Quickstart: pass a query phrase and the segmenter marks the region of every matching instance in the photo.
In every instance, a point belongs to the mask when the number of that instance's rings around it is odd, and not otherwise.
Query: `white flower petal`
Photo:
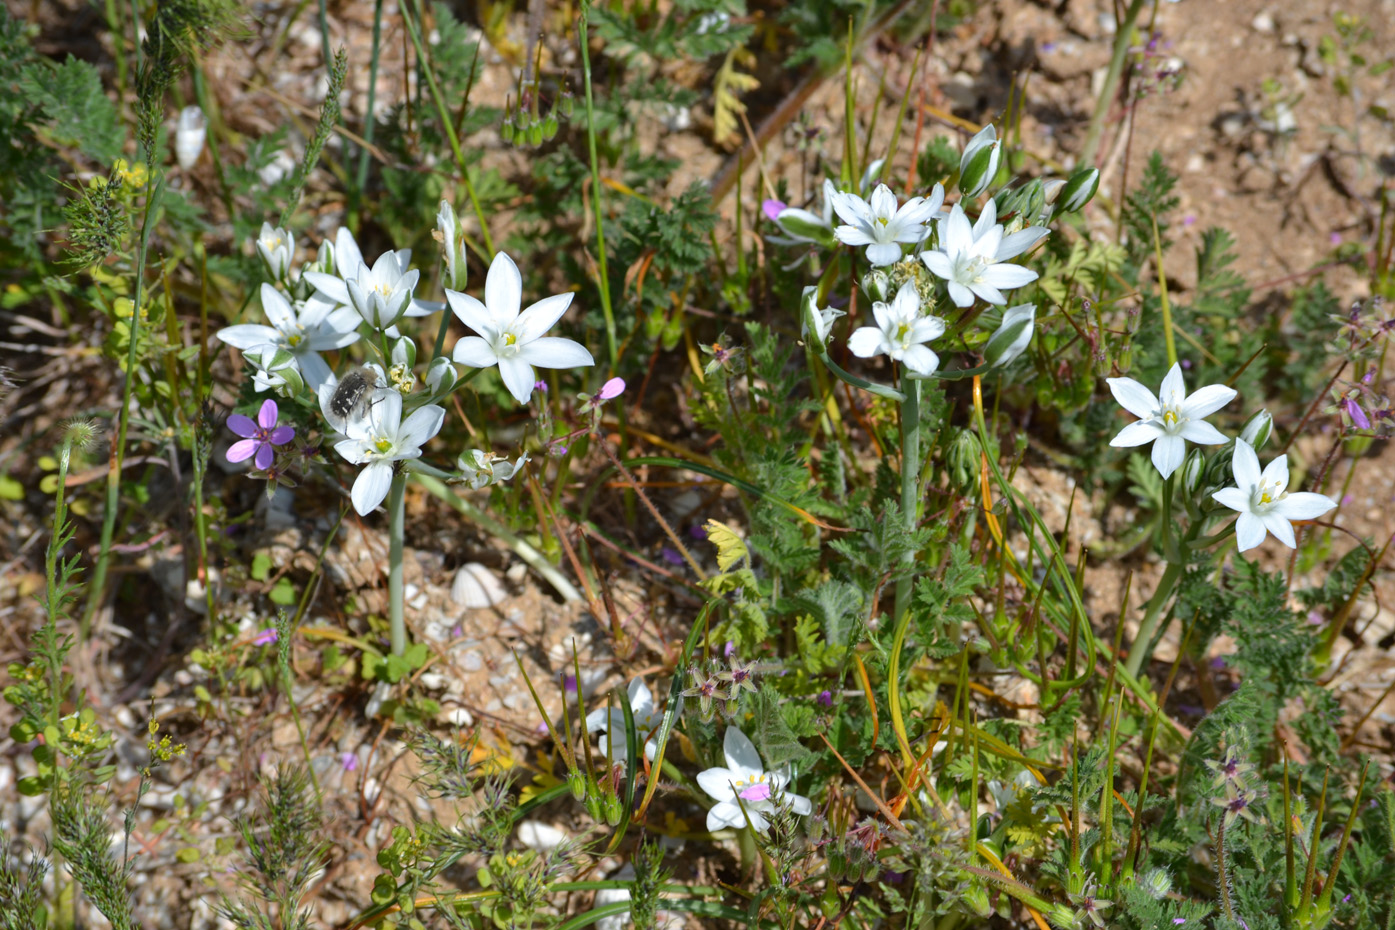
[[[1186,452],[1185,442],[1180,436],[1164,433],[1158,437],[1153,446],[1151,456],[1153,463],[1163,477],[1167,478],[1184,462]]]
[[[696,779],[700,787],[711,797],[719,801],[728,801],[736,796],[731,784],[739,779],[739,775],[721,767],[713,767],[698,773]]]
[[[1266,532],[1264,522],[1257,516],[1248,512],[1241,512],[1235,523],[1235,531],[1238,551],[1244,552],[1261,544],[1265,538]]]
[[[498,359],[490,345],[485,339],[477,336],[462,337],[455,345],[452,354],[452,361],[474,368],[484,368],[491,367],[497,363]]]
[[[1212,494],[1212,498],[1224,506],[1240,512],[1248,512],[1251,504],[1251,494],[1237,487],[1229,487],[1217,491]]]
[[[520,314],[512,329],[519,342],[528,343],[542,336],[561,318],[572,302],[573,293],[569,292],[545,298],[533,304]]]
[[[739,805],[734,801],[722,801],[708,811],[706,822],[707,830],[711,832],[728,827],[741,827],[745,825],[745,818]]]
[[[518,317],[522,299],[522,279],[520,271],[510,256],[501,251],[496,254],[487,273],[484,302],[497,328],[503,330]]]
[[[764,770],[759,754],[750,739],[737,727],[729,726],[724,737],[724,754],[729,768],[740,777],[759,776]]]
[[[419,448],[439,432],[443,424],[445,409],[436,405],[426,405],[412,412],[403,424],[397,434],[399,444],[406,448]]]
[[[508,358],[499,358],[498,363],[500,374],[507,388],[520,405],[527,404],[535,385],[535,375],[533,367],[519,355]]]
[[[900,260],[902,254],[900,245],[894,243],[875,243],[867,246],[866,257],[873,266],[885,266],[894,264]]]
[[[1110,442],[1110,446],[1118,448],[1126,448],[1140,446],[1158,439],[1166,434],[1150,420],[1140,420],[1126,425]]]
[[[1107,383],[1114,398],[1126,411],[1142,419],[1152,418],[1159,409],[1158,399],[1143,385],[1134,379],[1121,377],[1107,379]]]
[[[1200,418],[1209,416],[1228,404],[1237,394],[1235,389],[1219,384],[1205,385],[1188,396],[1181,410],[1182,415],[1191,418]]]
[[[384,461],[375,461],[366,466],[355,480],[351,493],[351,500],[356,511],[361,516],[365,516],[377,508],[388,494],[392,477],[392,467]]]
[[[1261,476],[1261,482],[1275,488],[1276,493],[1282,493],[1287,487],[1290,479],[1286,455],[1280,455],[1271,461],[1264,469]]]
[[[520,349],[519,357],[529,363],[538,367],[554,369],[563,369],[594,365],[594,358],[586,348],[573,340],[561,337],[542,337],[523,344]]]
[[[240,349],[252,349],[265,345],[276,345],[281,343],[284,334],[272,327],[259,324],[239,324],[218,330],[216,334],[217,338],[224,343]]]
[[[1275,510],[1271,510],[1265,513],[1258,515],[1266,529],[1278,540],[1289,548],[1296,548],[1296,540],[1291,523]]]
[[[1181,407],[1186,398],[1185,385],[1180,363],[1174,363],[1163,379],[1158,395],[1160,405]]]
[[[931,250],[920,253],[920,258],[929,270],[937,277],[947,280],[952,279],[954,274],[954,265],[944,252]]]
[[[938,367],[939,359],[934,351],[923,345],[914,345],[906,349],[901,360],[906,367],[918,374],[930,376]]]
[[[1261,473],[1257,456],[1253,448],[1242,439],[1236,439],[1232,461],[1232,470],[1238,487],[1247,492],[1251,491],[1261,482]]]
[[[849,350],[856,356],[862,358],[869,358],[883,353],[885,349],[883,333],[879,328],[868,326],[858,328],[848,339]]]
[[[834,231],[835,238],[840,242],[853,247],[875,244],[876,240],[862,229],[848,225],[838,226]]]
[[[1270,511],[1290,520],[1308,520],[1315,519],[1327,513],[1336,507],[1337,503],[1324,495],[1310,492],[1296,492],[1287,495],[1275,504]]]
[[[1215,426],[1203,420],[1195,419],[1190,419],[1183,426],[1179,434],[1183,439],[1200,444],[1208,445],[1225,443],[1227,439]]]
[[[344,279],[323,272],[313,271],[304,271],[303,278],[322,295],[337,305],[346,305],[350,303],[348,291]]]

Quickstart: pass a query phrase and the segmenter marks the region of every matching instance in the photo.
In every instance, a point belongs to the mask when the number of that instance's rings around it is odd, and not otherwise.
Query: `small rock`
[[[471,609],[491,608],[501,603],[509,596],[502,583],[484,566],[478,563],[466,563],[456,572],[451,589],[452,602]]]
[[[563,830],[540,821],[528,820],[519,823],[518,834],[520,842],[531,849],[541,852],[546,852],[554,849],[568,838],[568,834]]]
[[[1276,28],[1274,17],[1271,11],[1267,10],[1263,10],[1253,18],[1250,25],[1257,32],[1265,34],[1273,33]]]
[[[450,710],[447,718],[453,726],[462,727],[468,727],[474,725],[474,719],[472,714],[464,707],[457,707]]]

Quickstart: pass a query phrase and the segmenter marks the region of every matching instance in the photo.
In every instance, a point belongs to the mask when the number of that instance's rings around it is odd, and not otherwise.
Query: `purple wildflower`
[[[736,653],[736,644],[732,641],[727,641],[724,646],[723,651],[723,658],[729,658]]]
[[[762,202],[762,210],[765,216],[773,222],[777,221],[780,213],[786,209],[788,205],[778,200],[772,199],[768,199]]]
[[[682,565],[684,560],[679,552],[671,547],[667,546],[663,546],[660,551],[661,558],[666,562],[672,565],[678,566]]]
[[[342,768],[346,772],[354,772],[358,767],[358,757],[356,753],[347,751],[340,754],[340,760]]]
[[[266,470],[272,464],[274,457],[273,447],[289,443],[294,436],[294,429],[289,426],[277,427],[278,409],[274,400],[268,399],[262,404],[256,421],[239,414],[230,415],[226,424],[236,434],[244,438],[233,444],[225,455],[229,463],[238,463],[253,457],[255,468]]]
[[[253,645],[261,646],[271,644],[277,642],[279,637],[278,630],[274,627],[262,629],[252,641]]]
[[[1342,400],[1340,406],[1352,421],[1353,426],[1360,429],[1371,429],[1371,423],[1367,415],[1358,403],[1352,398],[1348,397]]]
[[[626,384],[622,378],[615,377],[608,380],[602,387],[596,396],[596,400],[601,401],[607,401],[620,395],[625,390]]]
[[[826,689],[817,694],[817,701],[825,707],[831,708],[833,704],[832,692]]]

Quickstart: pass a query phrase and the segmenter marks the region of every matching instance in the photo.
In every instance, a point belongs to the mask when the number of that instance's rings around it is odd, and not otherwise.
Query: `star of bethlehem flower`
[[[872,192],[869,202],[855,194],[835,192],[833,196],[834,209],[845,224],[833,231],[837,239],[850,246],[867,246],[867,259],[874,266],[891,265],[902,258],[901,244],[918,244],[928,235],[927,223],[938,215],[944,200],[944,190],[940,184],[935,185],[929,198],[914,197],[898,208],[896,196],[884,183]]]
[[[294,429],[289,426],[277,426],[279,414],[276,402],[268,398],[262,404],[256,421],[243,415],[233,414],[228,417],[227,425],[234,433],[242,438],[228,449],[226,457],[230,463],[237,463],[252,458],[256,469],[266,470],[272,463],[275,453],[273,447],[286,444],[294,437]]]
[[[222,342],[243,350],[257,349],[269,345],[283,348],[291,353],[307,384],[316,390],[332,375],[328,365],[318,353],[322,351],[342,348],[358,340],[357,326],[359,321],[356,314],[346,308],[337,309],[333,303],[314,296],[293,306],[273,285],[262,283],[260,291],[263,309],[271,325],[253,324],[240,324],[220,329],[216,335]]]
[[[458,458],[456,463],[462,478],[474,491],[510,479],[520,471],[530,458],[525,452],[514,462],[509,464],[507,457],[476,449],[463,452]]]
[[[244,350],[244,357],[253,367],[252,377],[255,391],[261,393],[268,390],[280,388],[288,384],[288,376],[299,384],[299,379],[291,372],[298,372],[299,368],[294,356],[280,346],[268,344]]]
[[[351,500],[357,513],[362,516],[372,512],[388,494],[395,461],[420,458],[422,445],[438,433],[444,421],[444,408],[436,405],[421,406],[402,421],[403,397],[398,391],[387,387],[375,390],[363,416],[352,419],[346,424],[345,438],[335,443],[335,448],[341,457],[354,464],[365,466],[356,479],[351,491]],[[320,389],[321,408],[326,411],[334,386],[328,383]]]
[[[1109,378],[1108,384],[1115,399],[1123,408],[1141,419],[1123,428],[1110,442],[1111,446],[1128,448],[1153,442],[1152,462],[1165,479],[1183,464],[1186,454],[1185,441],[1201,444],[1218,444],[1226,442],[1226,437],[1203,419],[1221,409],[1237,395],[1234,389],[1218,384],[1204,386],[1188,396],[1179,362],[1175,363],[1164,378],[1157,396],[1136,380],[1129,378]]]
[[[264,222],[258,236],[254,241],[255,248],[271,277],[278,281],[284,281],[288,276],[295,253],[294,237],[284,228],[273,228],[269,222]]]
[[[651,691],[640,678],[633,678],[627,687],[627,694],[637,733],[644,742],[644,754],[652,763],[657,753],[657,742],[647,737],[656,732],[661,724],[663,715],[658,711]],[[599,739],[599,755],[602,760],[624,761],[626,749],[622,739],[625,729],[625,717],[622,709],[602,707],[586,715],[586,729],[588,733],[599,732],[603,734]],[[612,748],[607,734],[617,733],[620,737]]]
[[[1291,521],[1316,519],[1338,506],[1327,496],[1310,492],[1287,493],[1289,474],[1285,454],[1275,458],[1261,472],[1257,455],[1252,447],[1242,439],[1236,439],[1232,465],[1236,486],[1214,492],[1213,499],[1238,513],[1235,526],[1238,551],[1244,552],[1261,544],[1267,533],[1271,533],[1288,548],[1297,548]]]
[[[971,307],[976,296],[991,304],[1006,305],[1006,299],[1002,291],[1017,288],[1036,280],[1037,272],[1006,261],[1032,248],[1050,231],[1044,227],[1032,226],[1008,235],[996,219],[996,204],[989,200],[975,223],[971,225],[961,206],[956,203],[947,217],[938,220],[939,249],[919,253],[922,261],[933,274],[946,281],[950,298],[958,307]]]
[[[464,337],[456,343],[452,356],[455,362],[477,368],[498,365],[504,385],[521,405],[527,403],[536,382],[534,367],[558,369],[594,365],[594,358],[582,345],[570,339],[544,336],[570,306],[573,296],[570,292],[545,298],[520,311],[522,296],[522,276],[514,261],[506,253],[498,252],[491,264],[486,279],[484,301],[453,290],[446,290],[447,301],[457,317],[478,335]]]
[[[371,266],[366,263],[352,234],[347,228],[342,227],[337,231],[332,252],[335,273],[306,270],[305,278],[322,296],[338,306],[351,306],[365,322],[395,338],[397,334],[393,327],[403,317],[424,316],[442,309],[440,305],[414,299],[413,291],[419,278],[419,271],[409,268],[411,249],[383,252]]]
[[[774,205],[768,214],[785,235],[767,237],[770,242],[781,245],[793,245],[803,242],[825,247],[834,245],[835,239],[833,220],[834,201],[840,195],[830,179],[824,179],[822,186],[822,203],[820,215],[805,209],[786,206],[778,201],[766,201],[766,205]]]
[[[817,303],[818,287],[812,285],[804,287],[801,299],[801,338],[806,341],[810,339],[811,330],[821,344],[828,341],[833,323],[840,317],[845,316],[845,311],[829,308],[818,308]]]
[[[877,326],[862,326],[850,336],[848,346],[855,356],[866,358],[885,354],[920,375],[930,375],[937,369],[939,361],[937,354],[924,344],[944,334],[945,322],[938,317],[921,315],[919,295],[913,282],[908,281],[901,286],[891,303],[873,302],[873,313]]]
[[[806,815],[812,811],[812,804],[808,798],[783,791],[790,778],[788,771],[782,768],[774,772],[765,772],[758,753],[749,738],[737,727],[728,727],[723,741],[726,766],[706,769],[697,775],[697,782],[707,794],[719,802],[708,811],[706,823],[709,832],[725,827],[744,827],[749,816],[751,826],[758,832],[764,832],[768,824],[764,814],[776,810],[778,806],[787,806],[797,814]]]

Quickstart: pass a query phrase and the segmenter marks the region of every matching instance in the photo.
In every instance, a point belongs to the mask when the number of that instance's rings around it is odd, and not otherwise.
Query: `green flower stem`
[[[79,627],[79,642],[85,642],[92,618],[103,598],[120,495],[120,481],[130,414],[132,392],[136,382],[135,369],[137,360],[141,314],[144,308],[144,278],[150,237],[162,192],[164,177],[153,178],[150,192],[146,199],[138,248],[132,295],[132,310],[129,327],[129,340],[121,405],[118,416],[117,437],[111,448],[99,551],[87,602]]]
[[[396,471],[393,476],[388,498],[390,546],[389,557],[389,598],[391,650],[394,655],[401,656],[406,653],[406,635],[404,619],[403,554],[404,520],[404,493],[407,475],[405,471]]]
[[[415,3],[407,2],[400,7],[412,43],[424,74],[442,126],[445,132],[469,199],[481,229],[483,251],[468,234],[461,233],[466,246],[480,256],[487,264],[492,261],[495,253],[487,222],[474,186],[472,177],[464,158],[454,124],[445,105],[433,71],[422,45],[416,21],[417,12]]]
[[[1099,95],[1079,161],[1079,165],[1090,166],[1094,164],[1104,126],[1107,120],[1122,73],[1129,49],[1134,40],[1134,26],[1144,6],[1144,0],[1132,0],[1116,32],[1112,57]]]
[[[1192,524],[1179,542],[1173,543],[1170,526],[1172,511],[1170,504],[1173,478],[1168,477],[1164,491],[1164,551],[1168,554],[1167,567],[1153,595],[1145,606],[1145,614],[1124,666],[1130,676],[1137,678],[1143,663],[1153,650],[1152,641],[1157,633],[1159,623],[1187,564],[1189,553],[1199,548],[1196,538],[1203,525],[1202,521]],[[1226,532],[1217,536],[1224,538]]]
[[[894,731],[900,745],[904,762],[909,768],[915,761],[910,749],[901,706],[899,673],[900,657],[909,625],[915,552],[909,549],[902,558],[902,576],[896,583],[894,609],[896,624],[888,667],[888,703]],[[902,438],[901,499],[902,517],[908,534],[915,531],[918,521],[919,476],[921,471],[919,436],[920,416],[920,381],[903,378],[904,398],[901,404],[901,430]]]
[[[583,0],[580,10],[579,23],[579,42],[582,59],[587,125],[587,141],[592,180],[591,199],[595,218],[597,245],[598,287],[600,294],[606,330],[607,346],[611,364],[610,374],[614,375],[618,366],[618,355],[617,336],[609,285],[603,225],[602,188],[597,150],[588,31],[590,3]]]

